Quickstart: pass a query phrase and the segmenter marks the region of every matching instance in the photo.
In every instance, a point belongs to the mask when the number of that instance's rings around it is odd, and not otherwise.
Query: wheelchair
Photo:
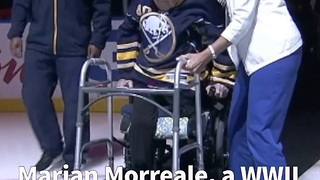
[[[207,172],[210,179],[222,179],[223,172],[227,167],[228,154],[227,150],[226,133],[226,126],[230,100],[229,96],[223,99],[212,98],[206,99],[208,103],[204,103],[205,108],[201,112],[203,146],[204,166],[204,170]],[[172,155],[172,144],[170,144],[170,140],[173,136],[172,132],[173,124],[173,120],[167,113],[160,109],[159,111],[154,139],[157,143],[155,158],[157,170],[166,170],[170,169],[170,163]],[[130,153],[130,148],[129,135],[133,105],[129,103],[122,108],[121,112],[122,118],[120,126],[120,130],[124,135],[124,140],[123,153],[126,171],[131,170]],[[197,137],[196,130],[196,122],[186,118],[180,118],[179,126],[180,130],[179,141],[186,142],[195,142]],[[194,164],[186,164],[189,165],[197,165],[196,159],[192,159]],[[165,107],[166,109],[170,109],[170,107]]]
[[[157,141],[166,143],[160,143],[156,150],[156,160],[157,168],[170,168],[173,173],[181,169],[180,159],[183,154],[192,150],[195,150],[194,162],[196,170],[205,170],[211,176],[222,178],[222,172],[227,168],[228,157],[226,137],[227,128],[226,127],[228,110],[229,108],[230,97],[222,99],[209,99],[210,104],[207,108],[202,108],[201,87],[199,74],[195,74],[195,81],[187,85],[180,83],[180,75],[182,67],[186,64],[186,60],[182,59],[178,61],[174,75],[174,89],[168,89],[127,88],[119,88],[113,87],[111,67],[107,61],[101,58],[91,58],[86,61],[83,66],[81,71],[77,120],[75,159],[74,170],[80,170],[84,150],[95,144],[107,143],[108,166],[115,172],[113,147],[114,143],[122,144],[124,152],[125,170],[130,170],[130,145],[128,138],[131,120],[132,106],[130,103],[124,106],[121,113],[123,117],[121,121],[120,130],[124,135],[124,139],[120,140],[116,139],[113,134],[113,97],[116,96],[136,97],[144,100],[158,107],[160,111],[157,123],[157,130],[154,137]],[[82,134],[84,122],[89,121],[89,108],[97,102],[107,97],[108,107],[107,105],[108,121],[108,137],[103,139],[92,140],[86,144],[82,144]],[[189,89],[195,88],[196,117],[194,121],[190,121],[186,118],[180,118],[180,91],[184,89]],[[145,97],[139,94],[172,95],[173,101],[172,111]],[[88,69],[92,66],[98,66],[105,69],[107,74],[107,80],[99,82],[89,82],[88,77]],[[86,104],[83,97],[88,94],[98,94],[98,98]],[[187,141],[181,148],[181,141]]]

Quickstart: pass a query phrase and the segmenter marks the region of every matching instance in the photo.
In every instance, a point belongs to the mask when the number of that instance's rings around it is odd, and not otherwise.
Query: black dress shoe
[[[56,154],[54,155],[46,151],[42,154],[42,155],[39,161],[37,162],[36,166],[36,170],[39,171],[45,170],[51,166],[54,159],[60,155],[58,154]]]

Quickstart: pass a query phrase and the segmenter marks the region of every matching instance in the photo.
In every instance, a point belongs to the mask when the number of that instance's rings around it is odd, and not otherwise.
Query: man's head
[[[154,0],[155,3],[160,10],[166,11],[172,8],[181,4],[184,0]]]

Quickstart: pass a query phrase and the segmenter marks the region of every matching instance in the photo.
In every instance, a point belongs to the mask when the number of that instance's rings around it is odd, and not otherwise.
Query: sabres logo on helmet
[[[176,38],[174,26],[172,22],[169,17],[164,14],[155,12],[151,12],[142,16],[140,20],[140,28],[143,33],[141,46],[145,57],[151,62],[162,62],[166,60],[171,56],[174,51],[176,44]]]

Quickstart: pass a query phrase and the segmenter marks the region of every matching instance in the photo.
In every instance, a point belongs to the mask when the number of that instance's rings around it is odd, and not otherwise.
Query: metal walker
[[[110,167],[114,172],[114,160],[113,143],[120,141],[115,140],[113,132],[113,96],[128,96],[140,98],[156,106],[165,112],[171,117],[173,118],[173,126],[172,133],[173,131],[172,146],[172,171],[175,175],[176,171],[180,170],[180,156],[185,153],[193,149],[197,149],[197,154],[198,170],[204,170],[203,143],[202,133],[203,134],[201,115],[201,87],[199,74],[195,74],[195,80],[187,86],[180,84],[180,75],[182,68],[187,62],[183,59],[179,60],[176,66],[174,77],[174,89],[159,89],[137,88],[121,88],[113,87],[112,82],[112,70],[110,64],[105,60],[101,58],[91,58],[86,61],[82,67],[79,85],[79,96],[77,120],[76,127],[77,125],[76,136],[75,159],[74,170],[80,170],[81,166],[83,150],[86,148],[94,144],[107,143],[107,153]],[[196,115],[196,142],[186,145],[179,149],[179,139],[180,103],[180,91],[184,89],[189,89],[195,87]],[[82,144],[82,134],[84,122],[86,121],[90,106],[107,97],[108,129],[108,136],[104,139],[93,140],[85,144]],[[104,66],[107,74],[107,80],[99,83],[99,85],[88,81],[88,68],[91,66]],[[139,94],[173,95],[173,112],[171,112],[157,103]],[[87,104],[84,101],[84,96],[91,93],[98,94],[100,97]]]

